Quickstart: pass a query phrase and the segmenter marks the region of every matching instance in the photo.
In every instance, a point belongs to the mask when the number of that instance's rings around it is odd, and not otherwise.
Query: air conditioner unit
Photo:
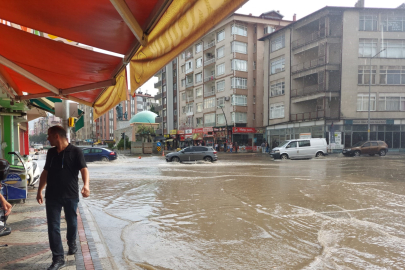
[[[230,99],[230,97],[225,97],[225,101],[229,101]]]

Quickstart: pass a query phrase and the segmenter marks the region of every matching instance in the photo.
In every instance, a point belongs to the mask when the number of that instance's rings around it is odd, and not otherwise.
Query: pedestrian
[[[262,151],[262,153],[265,153],[266,147],[266,143],[263,141],[261,145]]]
[[[44,202],[42,191],[46,185],[45,198],[46,214],[47,218],[49,243],[52,254],[52,263],[48,270],[57,270],[65,266],[64,253],[60,231],[60,223],[62,206],[64,209],[64,214],[67,226],[67,232],[66,236],[69,249],[67,255],[74,255],[77,251],[76,239],[77,231],[77,208],[79,200],[79,190],[78,175],[80,171],[84,184],[81,193],[84,198],[90,196],[89,181],[89,174],[82,151],[68,142],[65,129],[59,126],[53,126],[48,129],[48,138],[50,145],[55,147],[48,150],[44,169],[41,175],[37,196],[37,200],[40,205]]]
[[[269,150],[269,144],[270,143],[266,142],[266,151],[268,154]]]
[[[215,149],[218,153],[219,150],[218,147],[218,143],[215,143]]]
[[[7,201],[3,196],[4,195],[0,194],[0,203],[2,208],[4,209],[6,217],[8,215],[9,215],[12,209],[12,205],[9,203]],[[0,187],[1,189],[1,185],[0,183]]]
[[[234,143],[235,153],[237,153],[238,152],[239,146],[237,142]]]
[[[229,145],[230,153],[232,153],[233,149],[233,144],[231,141]]]
[[[227,152],[227,144],[228,143],[224,142],[224,152]]]

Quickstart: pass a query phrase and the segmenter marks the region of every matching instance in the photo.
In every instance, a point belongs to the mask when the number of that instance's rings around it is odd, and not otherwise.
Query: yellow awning
[[[246,0],[177,0],[172,2],[157,24],[148,36],[148,45],[145,47],[141,46],[130,62],[131,80],[131,95],[160,69],[195,42],[202,36],[246,2]]]

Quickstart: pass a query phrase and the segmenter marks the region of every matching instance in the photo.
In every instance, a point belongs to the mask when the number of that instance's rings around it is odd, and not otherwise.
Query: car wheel
[[[361,152],[360,154],[360,151],[355,151],[354,154],[354,156],[360,156]]]
[[[324,155],[324,153],[322,152],[318,152],[317,154],[316,152],[316,157],[323,157]]]
[[[208,162],[212,162],[212,158],[208,156],[206,156],[205,158],[204,156],[204,161]]]
[[[379,155],[381,156],[385,156],[386,155],[386,151],[384,150],[380,150]]]
[[[172,157],[171,160],[173,162],[180,162],[180,159],[177,157]]]
[[[107,162],[110,160],[106,157],[102,157],[101,161],[103,162]]]
[[[288,155],[286,154],[282,154],[281,157],[281,159],[285,160],[288,159]]]

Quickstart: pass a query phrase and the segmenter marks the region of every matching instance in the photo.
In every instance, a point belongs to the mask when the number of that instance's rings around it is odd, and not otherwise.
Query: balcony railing
[[[157,105],[155,108],[156,111],[158,112],[162,110],[163,109],[163,105]]]
[[[163,119],[162,117],[156,117],[155,119],[155,123],[161,123]]]
[[[194,82],[193,81],[189,82],[186,81],[186,85],[185,83],[186,87],[186,88],[193,87],[194,86]]]
[[[161,87],[162,83],[162,81],[158,81],[157,83],[154,83],[154,88],[156,88]]]
[[[316,94],[318,93],[329,92],[338,92],[339,90],[339,89],[334,87],[329,89],[328,88],[322,85],[313,85],[311,86],[310,86],[298,89],[292,89],[291,92],[291,96],[292,98]]]
[[[212,41],[209,43],[205,45],[204,46],[204,50],[206,50],[214,46],[215,46],[215,41],[216,40]]]
[[[191,53],[186,53],[185,57],[185,61],[186,60],[193,58],[193,54]]]
[[[217,124],[214,122],[210,122],[208,123],[204,123],[204,127],[213,127]]]
[[[192,96],[187,96],[186,98],[186,102],[190,102],[194,101],[194,97]]]
[[[292,48],[294,49],[303,46],[321,38],[325,37],[324,33],[323,32],[321,36],[321,31],[317,31],[310,34],[303,38],[296,40],[292,42]]]
[[[204,66],[210,65],[211,64],[215,62],[215,57],[210,57],[212,58],[207,58],[204,62]]]
[[[296,73],[302,71],[314,68],[326,64],[326,58],[327,57],[323,56],[322,57],[301,63],[294,66],[292,66],[292,73]]]
[[[247,85],[237,84],[239,85],[231,85],[231,88],[234,89],[247,89]]]
[[[200,124],[196,124],[196,126],[197,128],[202,127],[204,127],[204,124],[202,123],[198,123]]]
[[[193,68],[189,68],[191,69],[187,69],[185,72],[185,74],[187,74],[193,72]]]
[[[212,96],[215,95],[215,88],[211,89],[207,91],[204,91],[204,97]]]
[[[207,82],[215,80],[215,75],[211,75],[209,76],[208,76],[204,78],[204,82]]]
[[[325,111],[323,110],[318,110],[320,111],[308,112],[301,113],[295,114],[291,114],[291,121],[301,121],[317,119],[324,118],[325,116]]]
[[[154,99],[156,100],[160,100],[162,97],[162,93],[159,93],[155,95]]]

